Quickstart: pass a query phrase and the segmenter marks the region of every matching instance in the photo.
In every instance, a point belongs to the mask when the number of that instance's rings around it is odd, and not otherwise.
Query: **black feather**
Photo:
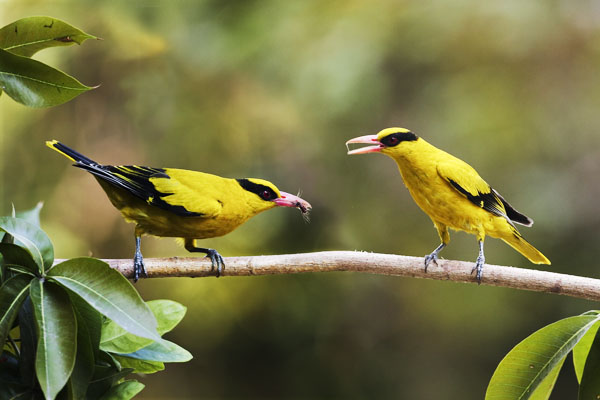
[[[96,162],[88,158],[80,153],[57,141],[53,141],[51,145],[58,150],[64,154],[78,162],[89,165],[98,165]]]
[[[482,193],[478,191],[478,195],[474,195],[462,187],[456,182],[451,179],[448,179],[452,186],[466,197],[474,204],[486,210],[495,215],[505,218],[510,222],[518,223],[526,226],[530,226],[534,223],[531,219],[515,210],[497,191],[490,187],[490,191],[486,193]]]
[[[87,164],[79,162],[73,166],[84,169],[101,179],[115,186],[126,190],[133,195],[145,201],[149,204],[173,213],[180,216],[189,217],[193,217],[202,216],[202,213],[192,212],[179,205],[172,205],[166,202],[163,198],[174,193],[163,193],[158,191],[151,182],[150,178],[170,178],[164,169],[139,166],[108,166],[95,164]]]
[[[495,194],[500,200],[503,204],[506,211],[506,215],[511,221],[528,227],[532,226],[534,221],[530,218],[514,209],[499,193],[492,189]]]

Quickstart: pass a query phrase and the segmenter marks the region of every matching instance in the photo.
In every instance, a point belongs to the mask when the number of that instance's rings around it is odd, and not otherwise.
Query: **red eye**
[[[388,142],[389,146],[394,146],[398,144],[400,140],[397,137],[393,136],[389,138],[387,142]]]
[[[270,200],[271,198],[271,194],[268,190],[264,190],[261,194],[260,196],[265,200]]]

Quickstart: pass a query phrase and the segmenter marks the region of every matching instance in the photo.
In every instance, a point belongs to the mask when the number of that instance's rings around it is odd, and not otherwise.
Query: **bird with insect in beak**
[[[183,238],[186,251],[204,253],[211,259],[212,269],[218,278],[223,272],[224,264],[222,256],[215,249],[196,247],[195,240],[222,236],[232,231],[252,217],[263,211],[279,206],[298,208],[306,219],[312,205],[299,197],[282,191],[269,181],[255,178],[231,179],[201,172],[170,168],[156,168],[137,166],[119,166],[101,165],[59,142],[54,140],[46,142],[47,146],[57,151],[74,162],[74,166],[85,170],[93,174],[113,204],[121,213],[125,220],[136,224],[135,232],[136,248],[134,256],[134,282],[141,276],[147,276],[141,251],[141,236],[145,234],[154,236]]]
[[[550,264],[549,260],[540,252],[523,238],[514,225],[519,224],[530,227],[534,221],[514,209],[501,195],[482,179],[472,167],[463,161],[433,146],[406,128],[387,128],[374,135],[363,136],[351,139],[346,142],[347,149],[349,144],[369,144],[369,146],[347,151],[349,155],[372,153],[382,153],[392,158],[397,164],[402,178],[416,204],[432,219],[442,243],[424,259],[425,273],[431,262],[437,264],[438,254],[450,241],[448,228],[476,235],[479,245],[479,252],[473,271],[476,271],[477,282],[481,283],[483,266],[485,261],[484,250],[484,238],[489,236],[501,239],[535,264]]]

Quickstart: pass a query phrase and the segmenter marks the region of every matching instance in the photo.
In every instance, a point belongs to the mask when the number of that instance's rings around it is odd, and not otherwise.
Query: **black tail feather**
[[[47,141],[46,143],[48,147],[52,148],[65,156],[75,162],[82,163],[88,165],[99,165],[94,161],[78,152],[59,142],[55,140],[52,141]]]

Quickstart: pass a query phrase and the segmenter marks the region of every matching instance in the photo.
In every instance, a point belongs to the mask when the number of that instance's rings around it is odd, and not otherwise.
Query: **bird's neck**
[[[413,142],[407,142],[400,152],[394,153],[392,156],[397,164],[404,181],[408,184],[412,183],[417,184],[431,178],[431,174],[437,174],[435,163],[435,154],[441,151],[424,140],[424,139],[420,138]]]
[[[410,168],[417,168],[421,165],[429,164],[433,154],[441,151],[421,138],[418,138],[416,141],[408,142],[402,144],[401,151],[400,149],[396,152],[390,154],[401,169]]]

